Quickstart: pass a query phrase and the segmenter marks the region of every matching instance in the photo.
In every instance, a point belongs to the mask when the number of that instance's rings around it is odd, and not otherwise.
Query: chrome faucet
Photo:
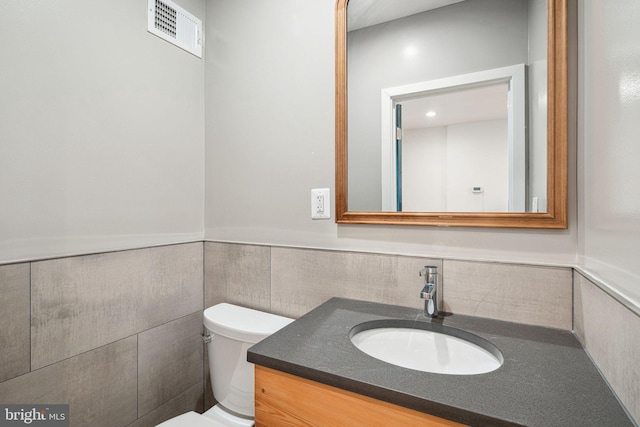
[[[425,277],[424,287],[420,293],[420,298],[425,300],[424,305],[424,315],[433,318],[437,317],[439,313],[438,308],[438,300],[437,277],[438,275],[436,266],[425,266],[418,274]]]

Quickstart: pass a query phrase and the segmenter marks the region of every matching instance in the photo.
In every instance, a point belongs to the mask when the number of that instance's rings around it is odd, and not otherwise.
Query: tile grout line
[[[206,345],[203,339],[202,344],[203,348],[201,370],[202,368],[202,380],[203,384],[202,389],[202,412],[204,412],[206,407],[206,385],[207,381],[206,374],[206,368],[205,363],[207,363],[207,354],[208,356]],[[202,241],[202,312],[207,308],[206,305],[206,241]],[[201,326],[201,331],[204,336],[207,332],[203,323]],[[204,317],[204,314],[201,315]]]
[[[139,337],[140,333],[137,333],[136,336],[136,420],[140,419],[140,409],[139,388],[140,374],[139,370],[140,366],[139,343]]]
[[[269,301],[269,310],[272,314],[273,312],[273,260],[272,251],[273,247],[269,245]]]
[[[32,339],[33,331],[32,333],[33,323],[33,298],[32,291],[33,293],[32,278],[32,269],[33,263],[29,261],[29,357],[29,372],[32,372],[33,362],[33,358],[32,349],[33,347],[32,343]]]

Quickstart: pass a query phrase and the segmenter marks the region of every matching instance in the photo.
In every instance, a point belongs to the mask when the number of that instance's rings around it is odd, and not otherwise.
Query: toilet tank
[[[254,417],[254,364],[247,362],[247,349],[258,342],[282,328],[293,321],[292,319],[226,303],[221,303],[206,309],[204,313],[204,325],[213,339],[207,346],[210,373],[214,396],[220,406],[239,414],[250,417]]]

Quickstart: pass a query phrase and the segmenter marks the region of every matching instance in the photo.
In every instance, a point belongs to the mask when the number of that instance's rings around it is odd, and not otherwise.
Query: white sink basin
[[[486,340],[460,330],[436,325],[444,332],[439,332],[411,327],[375,327],[352,331],[351,340],[356,347],[365,353],[375,358],[397,366],[426,372],[455,375],[469,375],[486,373],[498,369],[502,364],[504,359],[498,349]],[[461,335],[468,339],[462,339]]]

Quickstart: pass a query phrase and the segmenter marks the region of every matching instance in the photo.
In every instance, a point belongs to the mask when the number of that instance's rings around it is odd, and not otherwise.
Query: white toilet
[[[247,349],[293,321],[292,319],[229,304],[221,303],[204,310],[204,324],[211,339],[207,346],[213,394],[218,404],[204,413],[188,412],[158,425],[164,427],[249,427],[254,425],[254,365],[246,361]]]

